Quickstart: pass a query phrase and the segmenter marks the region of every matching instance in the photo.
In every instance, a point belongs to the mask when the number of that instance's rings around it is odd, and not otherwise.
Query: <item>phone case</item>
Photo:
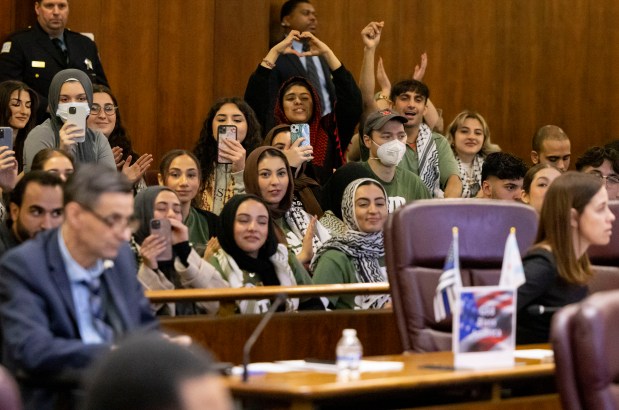
[[[7,146],[11,151],[13,148],[13,131],[11,127],[0,127],[0,146]]]
[[[309,124],[305,123],[298,124],[291,124],[291,145],[298,139],[303,137],[304,139],[300,145],[302,147],[311,145],[310,136],[310,131]]]
[[[67,120],[66,122],[69,123],[74,124],[85,131],[87,126],[86,125],[86,119],[88,115],[86,107],[80,106],[70,107],[69,110]],[[76,142],[85,142],[85,134],[84,137],[75,139]]]
[[[166,219],[152,219],[150,223],[150,233],[153,235],[157,235],[166,238],[167,242],[166,249],[162,253],[158,255],[157,260],[160,261],[167,261],[172,259],[171,227],[170,221]]]
[[[237,140],[237,127],[233,125],[219,125],[218,128],[218,151],[224,139],[232,139]],[[218,154],[218,163],[225,164],[230,164],[231,161],[221,158]]]

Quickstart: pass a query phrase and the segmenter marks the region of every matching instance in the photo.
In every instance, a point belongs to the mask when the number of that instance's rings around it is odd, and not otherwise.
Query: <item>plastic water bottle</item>
[[[360,367],[363,351],[361,343],[357,337],[357,333],[355,329],[344,329],[343,334],[337,345],[336,352],[336,359],[338,374],[338,380],[343,381],[358,379],[360,374]]]

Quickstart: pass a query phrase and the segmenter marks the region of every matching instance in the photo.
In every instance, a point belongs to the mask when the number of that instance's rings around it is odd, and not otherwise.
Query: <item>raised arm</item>
[[[374,68],[375,51],[380,42],[381,33],[385,22],[371,22],[361,31],[361,35],[364,46],[364,52],[359,80],[359,86],[361,91],[363,104],[363,112],[365,113],[377,110],[374,98],[375,83]]]

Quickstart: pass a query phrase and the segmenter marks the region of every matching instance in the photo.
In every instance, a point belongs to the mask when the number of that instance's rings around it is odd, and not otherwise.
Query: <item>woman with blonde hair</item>
[[[466,110],[458,114],[447,128],[447,133],[446,137],[451,146],[459,168],[461,181],[463,186],[461,197],[466,198],[471,197],[475,197],[481,188],[481,173],[484,160],[487,155],[491,153],[501,151],[499,146],[491,142],[490,137],[490,130],[484,118],[478,113],[474,111]]]
[[[561,175],[551,184],[545,196],[541,212],[536,242],[523,260],[526,282],[519,287],[517,298],[518,309],[517,320],[517,343],[548,343],[552,313],[545,314],[539,307],[558,308],[581,301],[587,294],[587,284],[593,276],[586,251],[590,245],[605,245],[609,243],[612,231],[612,224],[615,218],[608,206],[608,194],[602,180],[592,175],[572,171]]]

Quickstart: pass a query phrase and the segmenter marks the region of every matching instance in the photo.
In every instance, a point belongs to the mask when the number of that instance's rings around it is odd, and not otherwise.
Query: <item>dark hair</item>
[[[159,168],[159,173],[164,181],[168,175],[170,166],[174,159],[180,156],[186,155],[190,157],[195,163],[198,171],[198,176],[201,182],[202,178],[202,174],[199,161],[195,155],[190,151],[185,150],[181,149],[175,149],[170,151],[169,151],[162,157]]]
[[[491,176],[501,179],[514,180],[524,178],[527,171],[527,165],[523,160],[509,153],[503,152],[490,153],[485,159],[482,168],[481,180],[485,181]]]
[[[547,163],[539,163],[529,168],[524,177],[523,182],[523,186],[522,188],[524,193],[529,194],[530,192],[530,188],[532,183],[535,178],[536,174],[542,170],[548,168],[552,168],[556,170],[560,173],[563,171],[551,164]]]
[[[587,149],[576,161],[576,169],[581,172],[586,166],[597,167],[601,166],[605,159],[611,163],[613,170],[617,173],[619,173],[619,153],[613,149],[604,147],[596,147],[598,146]]]
[[[613,149],[617,151],[619,151],[619,140],[613,140],[605,144],[604,148],[609,149]]]
[[[247,123],[247,133],[245,138],[242,143],[247,155],[256,147],[260,145],[262,137],[261,132],[261,127],[252,108],[242,99],[237,97],[229,97],[218,100],[211,108],[204,122],[197,142],[193,151],[199,162],[198,163],[202,171],[203,176],[201,187],[202,189],[214,171],[216,165],[218,150],[217,141],[212,130],[212,125],[216,114],[222,106],[229,103],[236,105],[243,114]]]
[[[342,219],[341,205],[342,201],[342,197],[345,189],[350,183],[359,178],[374,178],[373,173],[360,162],[349,162],[336,170],[324,186],[324,192],[329,194],[322,196],[321,207],[325,212],[330,210],[338,219]]]
[[[76,166],[75,161],[71,154],[62,150],[53,148],[45,148],[41,150],[34,156],[31,167],[31,171],[39,170],[43,170],[45,164],[50,158],[62,156],[67,158],[71,163],[75,170]]]
[[[25,174],[16,185],[10,195],[9,202],[21,206],[24,194],[27,188],[30,183],[38,183],[39,185],[53,187],[62,187],[63,182],[57,175],[42,171],[32,171]]]
[[[167,410],[184,408],[180,385],[187,380],[201,377],[213,373],[213,359],[209,354],[194,344],[190,347],[184,347],[165,340],[159,336],[152,335],[131,338],[109,353],[97,364],[87,381],[86,408],[92,410]]]
[[[303,3],[307,3],[311,4],[312,3],[308,0],[287,0],[282,6],[280,12],[280,22],[282,22],[284,18],[285,17],[290,15],[298,5],[299,4]]]
[[[390,97],[391,101],[395,101],[398,96],[404,93],[409,92],[413,92],[425,97],[426,103],[429,98],[430,94],[428,87],[423,83],[419,81],[415,80],[402,80],[393,85],[391,89]]]
[[[540,128],[534,135],[532,139],[532,150],[540,154],[542,147],[543,143],[546,139],[563,140],[569,140],[567,135],[560,127],[553,125],[547,125]]]
[[[603,186],[603,180],[592,175],[573,171],[568,171],[555,179],[546,193],[540,216],[536,244],[546,244],[550,246],[555,259],[559,276],[570,283],[585,284],[592,274],[588,257],[586,251],[581,257],[577,257],[572,238],[573,229],[571,222],[573,209],[581,216],[585,207]]]
[[[30,117],[24,128],[19,131],[15,139],[14,149],[18,165],[18,172],[23,171],[23,159],[24,143],[27,136],[32,129],[36,126],[38,103],[38,95],[28,85],[20,81],[9,80],[0,83],[0,126],[10,126],[9,122],[12,116],[10,105],[11,94],[15,91],[23,91],[29,94],[31,101],[31,112]]]
[[[132,162],[134,162],[138,159],[136,155],[133,151],[132,143],[122,123],[122,119],[120,109],[116,108],[116,117],[115,126],[108,138],[108,142],[112,148],[117,146],[123,149],[122,158],[124,161],[130,155],[132,155]],[[114,106],[119,107],[118,101],[112,91],[107,86],[99,84],[93,84],[93,100],[95,93],[104,93],[109,95],[113,102]]]
[[[107,193],[133,193],[133,185],[124,174],[101,164],[85,163],[80,166],[79,172],[73,173],[64,186],[64,204],[71,202],[76,202],[92,209],[96,208],[100,195]]]

